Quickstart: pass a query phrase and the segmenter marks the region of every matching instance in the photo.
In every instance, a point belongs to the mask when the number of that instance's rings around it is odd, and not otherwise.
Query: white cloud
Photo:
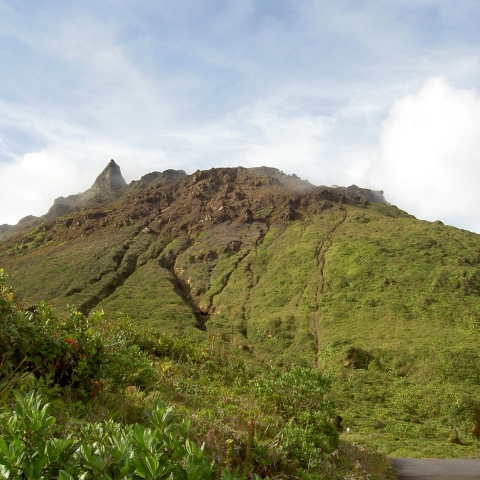
[[[85,176],[74,163],[63,158],[50,155],[44,152],[26,154],[18,161],[7,164],[0,164],[0,205],[2,205],[2,218],[0,223],[7,223],[14,224],[22,217],[29,215],[44,215],[53,203],[54,198],[71,194],[78,193],[78,188]]]
[[[336,122],[334,118],[317,115],[282,113],[282,105],[278,106],[272,103],[262,102],[246,107],[204,127],[173,133],[168,140],[172,148],[169,157],[177,161],[188,171],[223,166],[240,166],[249,167],[265,165],[275,167],[290,173],[306,176],[312,180],[314,172],[323,171],[318,177],[325,178],[330,170],[336,170],[328,161],[327,142],[328,135],[335,128]],[[182,150],[176,150],[179,145]]]
[[[476,185],[480,167],[480,98],[475,90],[455,89],[442,78],[431,78],[416,93],[405,96],[394,103],[380,128],[378,124],[378,105],[385,102],[385,96],[358,94],[345,108],[335,111],[329,116],[303,112],[291,107],[290,96],[278,96],[242,108],[206,125],[188,129],[166,128],[143,146],[142,135],[132,143],[130,138],[119,138],[98,134],[74,124],[69,126],[60,114],[43,120],[39,112],[26,110],[18,118],[12,110],[5,109],[12,123],[23,123],[42,135],[49,146],[18,158],[12,163],[0,165],[0,203],[9,207],[2,210],[1,222],[13,223],[27,214],[45,214],[55,198],[83,191],[91,185],[111,157],[120,164],[127,183],[151,171],[169,168],[183,169],[190,173],[195,170],[223,166],[272,166],[308,179],[315,184],[352,184],[386,191],[386,199],[422,219],[436,220],[480,232],[480,215],[477,211],[480,195]]]
[[[430,220],[440,220],[480,232],[480,190],[477,185],[480,174],[480,97],[476,90],[456,89],[439,77],[428,80],[417,94],[407,95],[393,105],[383,125],[380,137],[380,161],[370,173],[384,189],[388,200],[420,218]]]

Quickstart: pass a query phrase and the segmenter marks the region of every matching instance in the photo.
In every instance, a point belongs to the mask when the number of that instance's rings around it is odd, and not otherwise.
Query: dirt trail
[[[325,280],[324,269],[325,265],[326,257],[328,250],[332,244],[335,237],[336,233],[341,226],[345,221],[347,217],[347,213],[346,210],[343,210],[343,218],[332,228],[327,237],[323,243],[317,257],[317,268],[320,268],[320,275],[321,281],[319,291],[317,295],[317,309],[318,307],[318,297],[324,293],[325,285]]]
[[[325,288],[325,275],[324,271],[326,260],[326,255],[339,229],[345,221],[347,217],[347,213],[345,209],[341,210],[342,217],[331,229],[327,234],[325,238],[320,242],[317,250],[316,267],[314,275],[317,277],[309,280],[316,282],[315,302],[316,310],[311,316],[310,323],[310,327],[313,331],[316,346],[315,361],[316,366],[318,362],[319,334],[319,316],[318,312],[319,308],[319,298],[324,294]],[[306,290],[307,285],[305,287]]]

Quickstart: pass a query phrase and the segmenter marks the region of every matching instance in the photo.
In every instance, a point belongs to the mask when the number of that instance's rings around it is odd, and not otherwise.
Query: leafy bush
[[[68,480],[75,478],[108,480],[115,479],[172,479],[199,480],[212,478],[214,471],[214,465],[209,463],[201,448],[188,438],[189,422],[174,415],[171,407],[166,407],[159,401],[155,402],[152,410],[147,413],[152,428],[138,424],[123,426],[111,420],[100,423],[87,423],[77,432],[60,432],[56,424],[56,419],[49,415],[49,407],[34,390],[23,396],[17,393],[13,412],[6,406],[0,413],[0,475],[4,478],[26,478],[30,480],[53,478]],[[221,478],[228,479],[240,478],[225,471]]]
[[[342,478],[333,475],[337,460],[338,434],[329,421],[335,414],[331,404],[324,399],[330,385],[318,372],[296,366],[286,373],[242,362],[237,350],[219,338],[211,337],[206,344],[193,343],[184,337],[169,335],[148,327],[135,325],[128,317],[107,323],[101,311],[87,318],[72,307],[63,319],[49,305],[41,304],[31,311],[23,311],[15,304],[12,292],[7,288],[4,274],[0,269],[0,391],[4,404],[0,411],[0,478],[119,479],[123,478],[238,479],[240,473],[251,479],[268,476],[294,476],[304,478]],[[191,418],[193,429],[189,431],[189,422],[174,415],[172,408],[164,407],[163,402],[178,405],[184,419]],[[12,390],[13,387],[30,392],[24,396]],[[237,473],[215,468],[215,463]]]
[[[297,463],[299,467],[310,469],[319,465],[326,456],[338,447],[338,433],[329,420],[335,416],[332,404],[324,399],[324,395],[328,392],[329,382],[317,372],[303,367],[294,367],[290,371],[281,373],[272,369],[268,378],[253,381],[256,393],[265,409],[275,411],[283,418],[284,424],[279,434],[279,445],[281,450],[285,452],[289,460]]]

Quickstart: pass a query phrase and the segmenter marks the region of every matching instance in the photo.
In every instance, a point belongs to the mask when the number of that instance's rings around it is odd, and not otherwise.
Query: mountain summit
[[[119,190],[127,185],[121,173],[120,167],[116,163],[112,158],[106,167],[97,178],[89,191],[88,191],[92,197],[97,194],[111,193],[111,192]]]
[[[370,202],[387,204],[382,191],[376,191],[352,185],[348,187],[331,186],[316,186],[294,174],[289,175],[273,167],[235,168],[214,168],[208,171],[198,171],[189,176],[182,170],[166,170],[162,172],[152,172],[127,185],[119,166],[112,158],[90,188],[84,192],[54,199],[54,203],[47,213],[41,217],[29,216],[25,217],[18,222],[19,231],[39,224],[46,220],[50,221],[74,211],[89,207],[102,207],[118,200],[125,205],[118,211],[136,216],[138,212],[130,211],[139,209],[138,201],[132,202],[130,198],[146,188],[156,190],[154,198],[146,198],[144,202],[156,204],[159,193],[157,189],[169,184],[168,192],[162,194],[172,199],[177,196],[176,205],[184,207],[184,212],[194,216],[199,213],[211,209],[212,202],[218,205],[218,210],[210,212],[225,219],[233,217],[223,214],[228,210],[242,216],[253,207],[261,208],[267,204],[279,214],[282,202],[274,208],[280,198],[291,203],[283,205],[284,217],[291,219],[294,212],[293,203],[308,202],[314,198],[344,203],[361,204]],[[0,235],[8,231],[14,232],[11,225],[0,225]]]

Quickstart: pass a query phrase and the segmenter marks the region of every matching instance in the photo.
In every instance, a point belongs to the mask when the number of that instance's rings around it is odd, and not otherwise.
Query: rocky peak
[[[120,190],[127,185],[121,173],[120,168],[113,159],[112,159],[97,178],[91,188],[84,192],[66,197],[60,197],[55,200],[53,205],[45,217],[50,220],[66,214],[73,209],[82,207],[88,202],[92,201],[96,198],[100,198],[104,197],[102,201],[105,201],[105,196],[108,202],[112,194]]]
[[[126,182],[122,176],[120,168],[113,159],[112,159],[101,173],[97,178],[94,183],[89,192],[93,195],[109,193],[119,190],[125,186],[126,186]]]

